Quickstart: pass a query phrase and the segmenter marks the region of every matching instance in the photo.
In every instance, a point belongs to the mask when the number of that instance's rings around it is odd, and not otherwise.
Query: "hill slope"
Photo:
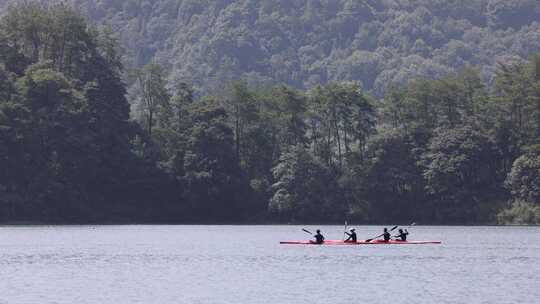
[[[302,88],[331,81],[352,80],[357,81],[377,95],[381,94],[389,82],[402,83],[415,76],[435,77],[458,70],[467,65],[483,65],[485,81],[491,80],[496,63],[525,58],[540,50],[540,23],[540,2],[536,0],[366,0],[362,1],[352,0],[159,0],[154,1],[132,0],[112,0],[104,1],[72,0],[71,2],[94,22],[99,24],[108,23],[121,34],[121,39],[127,52],[128,66],[141,66],[154,58],[159,62],[171,67],[172,78],[192,81],[197,88],[207,91],[220,86],[224,80],[244,77],[256,82],[285,83]],[[4,4],[10,0],[0,0],[0,5]]]

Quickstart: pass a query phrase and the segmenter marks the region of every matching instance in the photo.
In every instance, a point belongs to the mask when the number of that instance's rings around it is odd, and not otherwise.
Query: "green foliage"
[[[407,135],[402,132],[386,132],[378,135],[370,141],[367,153],[368,158],[365,163],[356,164],[358,168],[353,178],[356,177],[356,191],[360,193],[357,195],[365,200],[368,205],[369,220],[388,222],[393,221],[408,222],[414,219],[423,219],[429,221],[429,213],[431,209],[425,207],[426,195],[424,190],[425,182],[422,176],[422,170],[417,164],[419,156],[415,148],[423,143],[425,136],[419,133],[412,136]]]
[[[513,27],[518,28],[538,19],[540,16],[540,10],[536,1],[532,0],[509,1],[499,0],[493,0],[488,2],[487,9],[488,24],[492,27],[501,28]]]
[[[508,176],[507,181],[508,187],[510,188],[513,198],[519,201],[528,202],[535,204],[540,204],[540,145],[535,145],[537,146],[530,147],[526,153],[515,160],[513,164],[512,169]]]
[[[407,87],[401,88],[391,85],[383,102],[383,116],[392,128],[401,128],[408,132],[419,128],[426,129],[431,131],[439,127],[452,127],[473,122],[480,118],[484,119],[480,114],[485,110],[488,93],[480,78],[479,70],[471,68],[467,68],[456,75],[448,75],[437,80],[421,79],[411,81]]]
[[[362,152],[365,149],[368,137],[374,133],[375,129],[375,109],[370,99],[364,95],[356,84],[350,83],[337,84],[333,83],[323,87],[319,86],[310,92],[310,110],[309,123],[313,148],[317,156],[324,160],[330,167],[337,166],[340,170],[343,168],[344,160],[355,148]]]
[[[6,134],[8,138],[4,144],[11,148],[6,151],[4,160],[7,170],[6,175],[3,179],[9,193],[24,193],[24,197],[18,198],[28,204],[37,204],[48,217],[55,217],[59,215],[54,212],[66,212],[74,216],[80,216],[85,207],[73,201],[76,192],[77,182],[80,177],[79,170],[91,164],[91,158],[86,158],[84,154],[79,155],[84,146],[80,141],[87,131],[77,126],[77,122],[84,118],[84,107],[81,93],[76,91],[61,73],[37,65],[28,68],[25,76],[19,79],[17,83],[17,91],[18,101],[4,104],[3,111],[6,115],[6,119],[2,122],[3,127],[11,132]],[[54,202],[54,207],[45,209],[39,205]],[[28,214],[35,213],[30,209],[22,211]],[[72,204],[61,204],[64,200],[72,202]],[[18,207],[29,208],[31,205],[23,205]]]
[[[514,202],[510,208],[502,211],[498,214],[498,223],[506,225],[536,225],[540,224],[540,207],[538,204],[530,203],[526,203],[519,201]]]
[[[197,92],[207,93],[222,87],[226,81],[247,78],[255,82],[286,84],[303,90],[331,82],[356,81],[366,90],[382,97],[389,83],[406,84],[411,79],[419,77],[436,78],[459,71],[469,65],[484,67],[482,80],[492,81],[498,62],[509,63],[540,51],[539,33],[540,5],[537,0],[475,0],[353,1],[349,0],[278,2],[254,0],[218,1],[203,0],[105,1],[71,0],[70,2],[95,24],[109,24],[120,34],[119,38],[126,51],[126,65],[131,68],[141,67],[155,60],[170,67],[171,79],[191,80]]]
[[[191,218],[200,221],[221,221],[242,220],[249,215],[250,208],[249,204],[250,191],[244,179],[243,173],[238,163],[234,149],[233,131],[226,123],[227,114],[224,109],[211,99],[194,105],[190,110],[190,119],[192,126],[189,130],[184,160],[185,175],[183,178],[187,187],[186,199],[190,205]]]
[[[532,56],[529,61],[519,60],[538,50],[537,2],[532,1],[428,1],[252,1],[72,1],[93,21],[107,20],[110,26],[90,27],[81,15],[66,5],[25,1],[7,9],[0,23],[0,221],[86,222],[91,221],[221,222],[271,221],[292,222],[341,222],[346,219],[360,222],[491,223],[497,219],[505,223],[538,223],[539,182],[538,145],[540,138],[540,57]],[[513,208],[500,212],[507,202],[514,202]],[[135,73],[124,73],[123,63]],[[127,91],[121,77],[125,77],[130,87]],[[515,14],[524,14],[523,20],[515,20]]]
[[[148,135],[152,138],[154,127],[162,128],[170,123],[173,114],[173,110],[169,101],[170,97],[166,85],[166,75],[164,69],[159,65],[151,63],[139,70],[134,71],[134,77],[136,78],[138,99],[136,102],[136,112],[135,116],[138,120],[140,125],[147,130]]]
[[[475,130],[473,126],[464,126],[452,129],[437,129],[422,157],[422,162],[424,169],[423,174],[426,180],[426,188],[428,193],[436,197],[439,205],[437,218],[451,218],[457,221],[461,219],[473,219],[478,214],[477,209],[480,203],[487,201],[493,195],[499,193],[498,188],[501,182],[497,178],[497,165],[498,155],[487,137]]]
[[[343,196],[340,193],[338,185],[336,181],[336,177],[328,167],[319,162],[301,145],[293,146],[290,151],[283,154],[278,164],[273,168],[273,172],[276,182],[273,186],[274,193],[269,205],[270,211],[276,214],[278,218],[284,221],[303,222],[335,222],[341,220],[345,215],[346,207]]]
[[[7,82],[2,81],[0,97],[2,141],[1,167],[6,169],[0,178],[0,210],[6,220],[75,221],[85,221],[101,219],[115,207],[110,202],[127,189],[119,184],[129,174],[131,125],[128,121],[129,115],[129,106],[124,96],[125,90],[116,67],[109,65],[99,50],[96,36],[79,14],[64,5],[53,5],[47,8],[31,2],[25,2],[10,9],[0,23],[0,45],[9,52],[0,58],[0,77]]]

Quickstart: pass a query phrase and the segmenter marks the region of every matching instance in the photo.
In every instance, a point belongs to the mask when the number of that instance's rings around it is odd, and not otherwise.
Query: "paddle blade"
[[[303,231],[312,235],[313,233],[303,228],[302,231]]]
[[[398,226],[397,225],[392,228],[389,230],[391,231],[395,230]]]

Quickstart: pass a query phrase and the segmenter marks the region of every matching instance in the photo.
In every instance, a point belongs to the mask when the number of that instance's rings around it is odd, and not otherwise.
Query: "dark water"
[[[373,246],[304,246],[278,245],[280,240],[304,239],[307,235],[296,226],[83,226],[63,227],[0,227],[0,303],[232,303],[310,303],[540,303],[540,227],[411,227],[411,240],[443,240],[443,245]],[[379,234],[380,227],[367,226],[356,229],[361,239]],[[343,227],[327,226],[321,228],[328,238],[341,238]]]

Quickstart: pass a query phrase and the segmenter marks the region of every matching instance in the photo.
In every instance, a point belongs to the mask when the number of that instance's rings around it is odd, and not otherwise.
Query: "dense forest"
[[[246,79],[250,84],[278,85],[284,83],[299,89],[310,89],[319,84],[355,80],[365,90],[378,98],[382,97],[389,83],[406,84],[410,78],[421,77],[436,78],[455,73],[468,66],[479,66],[482,80],[489,84],[493,82],[498,64],[528,59],[529,54],[540,52],[540,2],[536,0],[265,0],[110,0],[103,1],[63,0],[71,3],[95,24],[107,24],[118,33],[126,54],[126,68],[140,67],[152,61],[168,67],[170,80],[191,83],[198,97],[221,90],[228,80]],[[10,2],[23,2],[20,0],[0,0],[0,5]],[[54,1],[40,0],[46,4]]]
[[[347,221],[357,223],[540,223],[540,56],[534,54],[538,11],[536,1],[443,1],[439,6],[453,5],[454,10],[438,11],[431,1],[371,1],[305,1],[306,8],[280,1],[154,1],[154,7],[148,1],[78,1],[75,6],[92,20],[111,19],[111,26],[96,26],[67,4],[45,5],[30,1],[6,9],[0,22],[0,222],[81,222],[238,223],[295,222],[330,223]],[[466,16],[470,26],[483,30],[470,53],[478,59],[446,63],[448,67],[432,73],[425,62],[408,66],[396,63],[412,56],[407,45],[410,37],[401,33],[399,12],[415,15],[423,7],[453,20],[454,16]],[[155,7],[165,3],[160,16],[189,24],[199,32],[178,31],[174,34],[190,37],[165,46],[149,41],[169,34],[167,27],[147,35],[122,46],[124,31],[118,37],[113,29],[126,20],[138,20],[137,25],[149,29]],[[313,45],[320,69],[308,69],[276,51],[279,60],[249,47],[249,33],[265,30],[269,45],[286,46],[282,51],[299,57],[303,47],[295,43],[321,42]],[[497,54],[480,46],[498,40],[523,40],[518,51],[501,44]],[[392,32],[347,33],[347,28],[362,28],[364,18]],[[285,38],[273,32],[273,23],[310,34]],[[427,30],[455,28],[432,16]],[[223,38],[216,46],[202,46],[208,31]],[[427,44],[433,65],[447,56]],[[329,73],[341,60],[344,69],[354,69],[348,76]],[[379,62],[395,69],[371,68],[371,56],[385,56]],[[345,61],[354,55],[336,51],[342,45],[356,50],[355,60]],[[362,51],[365,46],[349,38],[372,40],[371,51]],[[310,19],[309,14],[327,14],[328,24]],[[384,37],[397,38],[396,45],[383,50]],[[225,43],[229,39],[247,44],[245,51]],[[337,14],[345,7],[368,15]],[[190,62],[177,48],[192,53],[199,61]],[[496,61],[507,52],[519,60]],[[276,74],[251,71],[249,63]],[[420,26],[412,22],[411,29],[424,36]],[[204,17],[215,22],[210,28],[202,25]],[[222,17],[235,26],[218,26]],[[407,68],[424,77],[409,78]],[[357,2],[371,8],[354,10]],[[265,16],[268,24],[253,26]],[[442,33],[438,42],[441,47],[447,36]],[[126,17],[129,8],[133,13],[132,19]],[[334,18],[345,18],[342,26]],[[212,20],[210,12],[220,15]],[[252,19],[251,10],[259,13]]]

